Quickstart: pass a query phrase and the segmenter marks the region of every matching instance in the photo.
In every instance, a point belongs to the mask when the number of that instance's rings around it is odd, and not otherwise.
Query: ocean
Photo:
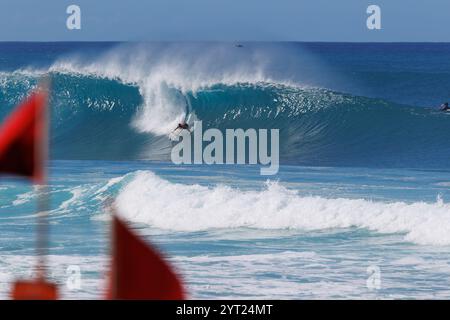
[[[132,226],[134,230],[161,249],[184,280],[189,297],[195,299],[450,299],[450,138],[450,113],[441,112],[438,107],[450,98],[450,44],[428,43],[243,43],[241,48],[232,43],[0,43],[0,120],[4,118],[36,85],[45,73],[52,79],[49,179],[50,210],[49,277],[58,283],[64,299],[101,299],[105,293],[109,254],[110,215],[105,209],[105,203],[114,202],[119,212]],[[167,137],[187,112],[194,114],[207,128],[280,129],[280,168],[275,176],[261,176],[259,165],[175,165],[170,160],[171,141]],[[28,182],[2,176],[0,183],[0,298],[8,298],[12,280],[31,276],[35,260],[36,194]],[[70,285],[75,273],[81,281],[78,286]]]

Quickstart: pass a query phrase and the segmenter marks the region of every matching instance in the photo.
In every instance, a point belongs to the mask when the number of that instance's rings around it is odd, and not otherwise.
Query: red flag
[[[39,90],[35,92],[16,108],[4,122],[0,128],[0,173],[14,174],[28,177],[37,183],[42,183],[45,175],[44,168],[44,161],[46,157],[46,150],[45,145],[47,137],[46,134],[46,117],[47,95],[46,90]]]
[[[0,173],[14,174],[24,176],[33,180],[33,182],[43,184],[45,180],[44,162],[47,157],[47,103],[48,95],[47,85],[43,86],[43,82],[35,92],[34,92],[11,113],[0,127]],[[39,276],[33,280],[21,280],[14,283],[11,295],[12,298],[18,300],[28,299],[35,300],[44,300],[57,299],[58,295],[57,285],[47,281],[41,269],[45,267],[44,259],[40,257],[38,268],[40,272]],[[47,210],[48,202],[48,198],[40,191],[38,195],[39,201],[38,207],[44,211]],[[41,241],[39,249],[45,247],[46,235],[47,229],[39,229],[38,241]]]
[[[184,299],[184,292],[182,284],[176,275],[158,252],[133,233],[116,215],[113,215],[113,236],[112,261],[108,297],[110,299],[135,299],[158,300],[175,300]]]

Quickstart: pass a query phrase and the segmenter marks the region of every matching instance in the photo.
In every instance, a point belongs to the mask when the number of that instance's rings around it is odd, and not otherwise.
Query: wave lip
[[[118,46],[94,59],[80,56],[74,56],[58,60],[49,68],[50,72],[83,76],[88,76],[117,81],[138,87],[143,102],[137,112],[132,124],[138,132],[162,135],[169,133],[185,115],[186,109],[186,103],[184,95],[189,92],[194,93],[202,89],[218,83],[232,85],[237,83],[263,81],[268,79],[264,69],[265,65],[257,53],[251,52],[242,57],[242,53],[230,49],[228,45],[218,45],[206,48],[201,45],[161,45],[147,46],[143,44]],[[246,62],[239,62],[238,56]]]
[[[135,222],[145,223],[157,228],[181,231],[199,231],[213,229],[242,228],[275,229],[295,229],[307,231],[346,228],[363,228],[380,233],[403,233],[405,241],[426,245],[450,245],[450,205],[439,199],[436,203],[416,202],[412,203],[398,202],[378,202],[361,199],[347,199],[343,198],[329,199],[317,196],[304,196],[277,183],[268,182],[263,190],[255,191],[244,191],[221,185],[210,187],[172,183],[157,176],[152,171],[137,171],[130,182],[123,186],[116,200],[120,212],[128,219]]]

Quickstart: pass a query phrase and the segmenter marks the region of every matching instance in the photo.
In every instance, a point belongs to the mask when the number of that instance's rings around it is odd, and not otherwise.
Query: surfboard
[[[179,129],[177,129],[173,131],[169,134],[169,139],[172,141],[178,141],[179,139],[179,137],[182,131],[186,129],[177,128]]]

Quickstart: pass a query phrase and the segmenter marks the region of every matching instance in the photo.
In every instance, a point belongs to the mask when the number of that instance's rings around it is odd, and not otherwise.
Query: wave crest
[[[398,202],[377,202],[360,199],[347,199],[343,198],[329,199],[316,196],[306,196],[272,182],[266,184],[264,189],[257,191],[245,191],[220,185],[213,187],[172,183],[157,176],[149,171],[139,171],[121,190],[116,200],[120,212],[128,219],[135,222],[145,223],[157,228],[181,231],[199,231],[213,229],[241,228],[319,230],[345,228],[363,228],[381,233],[398,233],[405,234],[405,240],[420,244],[443,245],[450,245],[450,205],[439,200],[435,203],[416,202],[412,203]]]

